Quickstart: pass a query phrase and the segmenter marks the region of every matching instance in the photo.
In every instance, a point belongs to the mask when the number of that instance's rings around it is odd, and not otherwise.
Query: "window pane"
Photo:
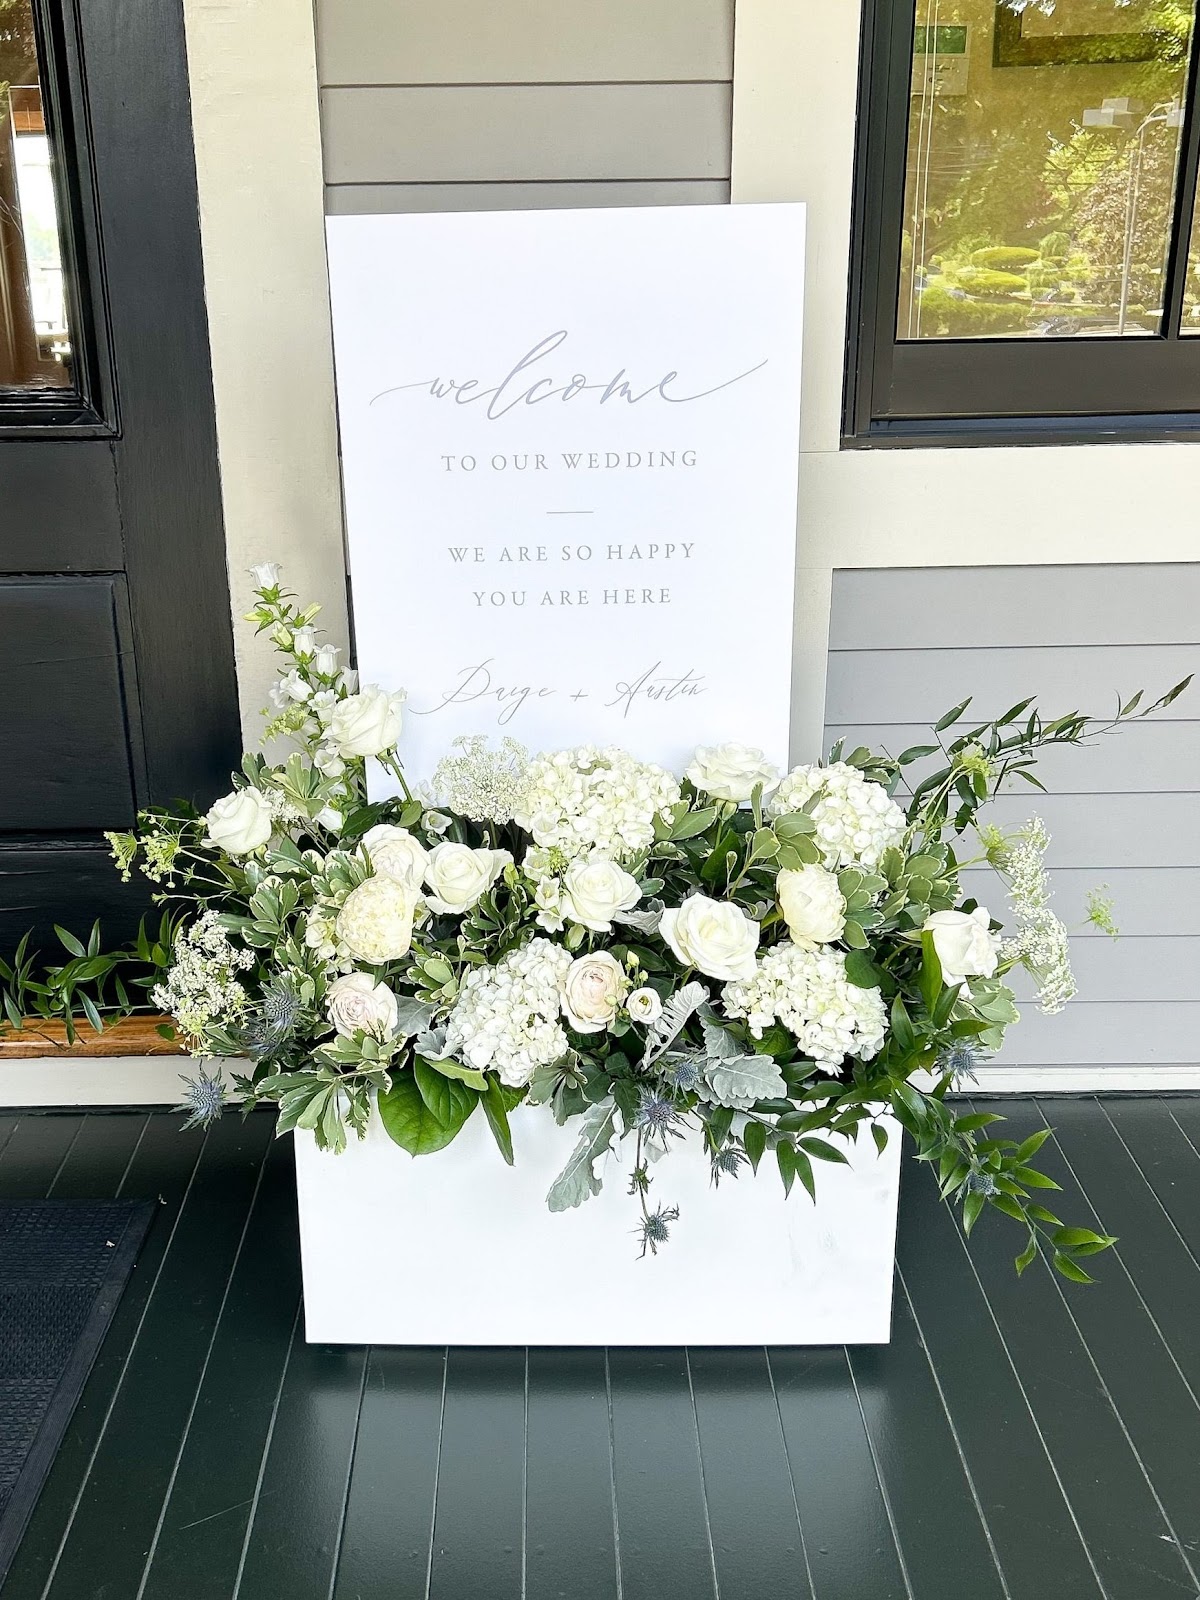
[[[918,0],[912,71],[897,337],[901,339],[1151,335],[1159,330],[1194,5],[1191,0]]]
[[[72,384],[71,341],[63,276],[61,241],[51,151],[44,121],[38,59],[30,0],[0,0],[0,388],[60,388]]]
[[[1180,332],[1185,335],[1200,335],[1200,189],[1198,189],[1192,221]]]

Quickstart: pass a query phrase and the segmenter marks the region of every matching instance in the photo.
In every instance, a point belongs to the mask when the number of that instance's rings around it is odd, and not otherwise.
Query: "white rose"
[[[233,792],[217,800],[206,813],[207,841],[235,857],[249,854],[267,844],[272,831],[271,809],[266,799],[256,788],[248,787]]]
[[[681,964],[698,968],[702,973],[722,981],[744,980],[754,975],[760,927],[732,902],[719,902],[696,893],[684,901],[683,905],[663,912],[659,929],[663,938]]]
[[[329,1018],[339,1034],[348,1037],[359,1031],[372,1034],[381,1039],[390,1037],[397,1025],[398,1009],[396,997],[390,989],[367,973],[353,972],[338,978],[327,990],[326,1005]]]
[[[950,986],[963,982],[967,976],[991,977],[995,973],[1000,945],[1000,936],[989,932],[990,916],[986,908],[980,907],[970,913],[953,910],[946,910],[930,914],[922,929],[931,933],[945,983]]]
[[[780,770],[766,759],[761,749],[737,743],[728,743],[715,747],[698,747],[685,775],[696,788],[718,799],[742,802],[750,799],[756,786],[761,784],[763,795],[770,794],[781,782]]]
[[[250,569],[256,588],[260,590],[277,588],[280,582],[281,572],[279,564],[274,562],[254,564]]]
[[[342,757],[370,757],[392,749],[397,743],[401,729],[401,708],[407,696],[404,691],[389,693],[375,685],[367,687],[338,701],[328,719],[326,732],[329,739]]]
[[[567,970],[562,987],[562,1010],[570,1025],[580,1033],[593,1033],[602,1031],[614,1020],[629,984],[623,968],[610,953],[601,951],[574,959]]]
[[[398,959],[408,952],[411,942],[413,918],[417,902],[415,891],[388,877],[376,876],[367,880],[349,893],[336,919],[336,933],[351,954],[373,966]]]
[[[419,889],[428,859],[428,852],[418,839],[406,829],[392,824],[380,823],[368,830],[362,840],[376,873],[405,884],[415,891]]]
[[[777,897],[793,941],[799,944],[820,944],[829,943],[841,937],[845,924],[845,900],[834,873],[819,865],[807,864],[797,869],[782,869],[776,877]]]
[[[646,987],[634,990],[628,997],[625,1004],[628,1015],[633,1021],[644,1024],[653,1024],[662,1013],[663,1007],[662,1000],[655,990]]]
[[[561,909],[570,920],[594,931],[606,932],[611,930],[613,917],[617,912],[630,910],[641,897],[641,890],[632,875],[610,860],[598,858],[593,860],[577,860],[569,866],[562,880]]]
[[[439,914],[461,914],[473,907],[513,858],[507,851],[484,848],[474,849],[464,844],[444,840],[429,852],[424,874],[425,881],[432,892],[426,898],[430,909]]]

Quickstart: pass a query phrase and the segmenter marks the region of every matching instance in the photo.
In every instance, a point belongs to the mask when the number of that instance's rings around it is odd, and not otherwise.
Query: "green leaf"
[[[883,1155],[888,1143],[888,1131],[886,1127],[878,1123],[871,1123],[871,1131],[878,1153]]]
[[[511,1166],[515,1163],[511,1132],[508,1119],[508,1110],[501,1085],[494,1075],[485,1079],[482,1101],[483,1110],[504,1160]]]
[[[1068,1256],[1056,1250],[1052,1258],[1054,1267],[1062,1276],[1070,1281],[1081,1284],[1090,1284],[1095,1281],[1090,1275]]]
[[[935,946],[933,932],[924,930],[921,935],[922,947],[922,965],[920,977],[920,986],[922,995],[927,1011],[933,1016],[943,985],[942,967]]]
[[[414,1059],[421,1062],[445,1077],[459,1081],[480,1094],[487,1088],[487,1080],[482,1072],[466,1066],[451,1058],[440,1058],[432,1061],[418,1055]]]
[[[65,948],[74,956],[78,958],[84,958],[87,953],[83,945],[78,938],[59,925],[55,923],[54,931]]]
[[[844,1152],[836,1146],[814,1137],[801,1137],[798,1142],[801,1149],[807,1152],[813,1157],[829,1163],[850,1165],[848,1159]]]
[[[580,1136],[566,1166],[553,1183],[547,1195],[548,1208],[555,1212],[573,1208],[600,1192],[603,1181],[595,1175],[594,1164],[609,1147],[614,1133],[616,1106],[611,1097],[607,1097],[585,1111],[580,1121]]]
[[[446,1100],[442,1102],[450,1113],[451,1121],[442,1121],[431,1108],[418,1083],[415,1069],[396,1074],[389,1092],[378,1095],[378,1108],[384,1128],[393,1141],[414,1156],[432,1153],[445,1147],[453,1140],[478,1100],[477,1095],[445,1078],[423,1062],[427,1083],[435,1079],[446,1088]],[[430,1088],[431,1097],[438,1101],[437,1092]],[[458,1099],[450,1099],[451,1091],[457,1092]]]
[[[897,759],[898,765],[903,766],[932,755],[938,754],[940,747],[935,745],[919,745],[910,747],[902,752]]]
[[[794,1154],[795,1172],[800,1179],[810,1197],[816,1203],[816,1188],[813,1170],[809,1157],[803,1150],[796,1150]]]
[[[865,951],[868,946],[868,941],[861,924],[851,918],[847,918],[844,925],[842,936],[843,941],[851,950]]]
[[[966,1194],[962,1205],[963,1231],[969,1236],[985,1204],[985,1197],[981,1192],[971,1191]]]
[[[104,1030],[104,1023],[97,1008],[91,999],[85,993],[79,993],[78,998],[90,1025],[97,1034],[101,1034]]]
[[[476,1105],[476,1093],[459,1081],[445,1076],[437,1068],[420,1057],[415,1057],[413,1065],[413,1076],[422,1099],[429,1110],[441,1125],[458,1130]]]
[[[906,1057],[915,1048],[916,1036],[902,997],[898,993],[893,1000],[891,1011],[891,1023],[893,1035],[900,1050]]]
[[[1017,1162],[1021,1164],[1027,1163],[1037,1152],[1051,1135],[1051,1129],[1047,1127],[1036,1132],[1019,1145],[1016,1151]]]
[[[943,715],[934,725],[934,731],[942,732],[958,721],[970,704],[973,697],[969,697]]]
[[[885,975],[867,952],[863,950],[851,949],[845,957],[845,973],[847,981],[854,986],[864,988],[881,986]]]
[[[796,1172],[796,1152],[793,1146],[787,1140],[781,1140],[775,1147],[776,1157],[778,1168],[784,1189],[785,1197],[789,1196],[794,1183]]]
[[[750,1122],[745,1127],[742,1138],[743,1146],[752,1168],[756,1172],[766,1146],[767,1129],[762,1122]]]
[[[695,837],[705,832],[717,818],[716,808],[707,808],[702,810],[685,813],[673,826],[670,833],[670,838],[676,841]]]
[[[1014,1263],[1017,1274],[1021,1275],[1037,1256],[1038,1250],[1036,1233],[1031,1232],[1028,1244],[1015,1259]]]

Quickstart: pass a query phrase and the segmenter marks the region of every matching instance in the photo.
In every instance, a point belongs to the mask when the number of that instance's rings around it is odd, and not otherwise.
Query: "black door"
[[[124,937],[147,902],[146,884],[122,886],[108,858],[102,830],[129,827],[139,807],[186,797],[204,806],[226,785],[239,743],[181,0],[0,0],[0,799],[0,953],[32,925],[44,940],[55,921],[77,929],[102,914],[107,938]]]

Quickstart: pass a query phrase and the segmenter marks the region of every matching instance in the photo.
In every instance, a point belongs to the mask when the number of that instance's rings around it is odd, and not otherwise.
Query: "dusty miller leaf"
[[[607,1097],[583,1113],[579,1139],[564,1169],[555,1180],[547,1194],[547,1206],[553,1212],[574,1208],[601,1191],[602,1181],[594,1174],[594,1163],[608,1150],[614,1131],[616,1107],[611,1097]]]
[[[708,1000],[708,992],[704,985],[692,980],[669,998],[661,1014],[648,1031],[646,1048],[643,1058],[643,1067],[653,1064],[671,1045],[693,1015]]]
[[[631,927],[635,932],[644,936],[652,936],[657,932],[664,907],[662,900],[652,899],[645,908],[616,912],[613,918],[614,922]]]
[[[787,1097],[787,1087],[777,1064],[771,1056],[752,1054],[729,1056],[716,1060],[710,1059],[699,1093],[716,1104],[738,1110],[748,1110],[759,1100]]]
[[[410,996],[397,996],[397,1006],[398,1010],[396,1030],[398,1036],[408,1038],[418,1035],[424,1035],[428,1029],[435,1010],[434,1006]]]

